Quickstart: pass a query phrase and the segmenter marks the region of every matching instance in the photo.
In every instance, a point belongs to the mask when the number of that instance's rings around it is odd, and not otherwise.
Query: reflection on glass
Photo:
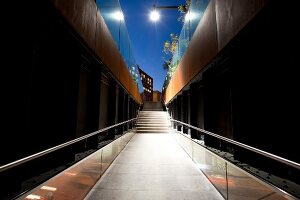
[[[174,73],[181,59],[184,54],[195,31],[198,25],[201,20],[206,9],[210,1],[211,0],[192,0],[190,5],[189,10],[186,14],[184,24],[179,37],[178,43],[176,47],[176,49],[173,55],[170,67],[170,71],[166,77],[166,82],[165,86],[167,85]]]
[[[226,162],[225,164],[224,160],[220,159],[209,152],[205,152],[205,163],[201,163],[204,164],[206,166],[202,171],[208,178],[212,183],[219,191],[225,198],[227,196],[227,192],[226,173]],[[198,148],[202,148],[201,146],[197,145]]]
[[[128,32],[125,21],[125,17],[122,11],[120,4],[118,0],[96,0],[96,3],[101,15],[104,19],[107,26],[110,31],[115,43],[118,48],[127,67],[133,79],[136,83],[138,87],[140,94],[143,90],[141,79],[139,74],[137,64],[133,52]]]
[[[112,17],[116,20],[124,21],[122,20],[124,20],[124,16],[122,12],[123,11],[117,11],[113,13],[112,12]]]
[[[231,199],[243,199],[247,198],[256,199],[262,199],[267,196],[272,196],[276,193],[268,187],[252,177],[246,173],[240,170],[236,167],[230,164],[229,163],[227,169],[228,180],[233,183],[235,184],[228,184],[228,198]],[[276,199],[285,199],[284,197],[276,195]]]
[[[291,199],[290,197],[262,181],[236,166],[213,153],[208,150],[201,145],[191,140],[185,136],[179,133],[175,133],[174,136],[178,142],[182,147],[192,158],[196,165],[206,176],[210,181],[222,195],[226,199],[265,199],[269,199],[276,200]],[[192,141],[192,143],[187,142],[186,140]],[[192,153],[188,152],[192,148]]]
[[[88,193],[93,187],[103,174],[108,167],[116,157],[119,153],[129,141],[134,134],[133,132],[128,132],[128,133],[120,137],[116,140],[70,167],[65,170],[36,188],[20,197],[19,199],[64,199],[81,200],[85,198]]]

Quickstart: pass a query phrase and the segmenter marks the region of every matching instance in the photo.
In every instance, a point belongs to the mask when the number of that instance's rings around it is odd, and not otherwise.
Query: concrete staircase
[[[167,112],[163,111],[140,111],[136,127],[137,127],[137,133],[169,133],[170,130],[169,125],[168,115]]]
[[[143,111],[163,111],[163,108],[161,102],[157,102],[145,101],[143,105]]]

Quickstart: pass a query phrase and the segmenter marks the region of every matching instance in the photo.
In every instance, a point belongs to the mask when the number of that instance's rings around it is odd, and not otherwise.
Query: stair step
[[[139,133],[169,133],[170,131],[169,124],[169,118],[168,114],[164,111],[143,111],[139,112],[138,120],[136,124],[136,132]]]
[[[150,127],[144,127],[142,128],[138,127],[137,130],[169,130],[169,128],[167,127],[164,128],[160,127],[152,127],[154,128]]]
[[[157,131],[151,130],[138,130],[135,132],[140,133],[169,133],[169,130],[155,130]]]
[[[169,127],[169,124],[137,124],[136,127]]]

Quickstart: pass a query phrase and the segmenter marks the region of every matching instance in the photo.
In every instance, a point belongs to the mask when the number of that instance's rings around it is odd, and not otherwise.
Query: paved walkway
[[[223,198],[192,161],[170,134],[136,134],[124,149],[99,181],[90,192],[85,199],[90,200],[98,199],[109,200],[115,199],[122,200],[187,200],[198,199],[217,200]]]

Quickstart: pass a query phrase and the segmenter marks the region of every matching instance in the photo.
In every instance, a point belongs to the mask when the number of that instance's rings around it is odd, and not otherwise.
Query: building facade
[[[138,68],[140,75],[144,91],[142,95],[143,100],[146,101],[153,101],[153,78],[151,77],[138,66]]]
[[[161,100],[161,92],[157,90],[156,90],[154,91],[153,92],[153,102],[160,102]]]

